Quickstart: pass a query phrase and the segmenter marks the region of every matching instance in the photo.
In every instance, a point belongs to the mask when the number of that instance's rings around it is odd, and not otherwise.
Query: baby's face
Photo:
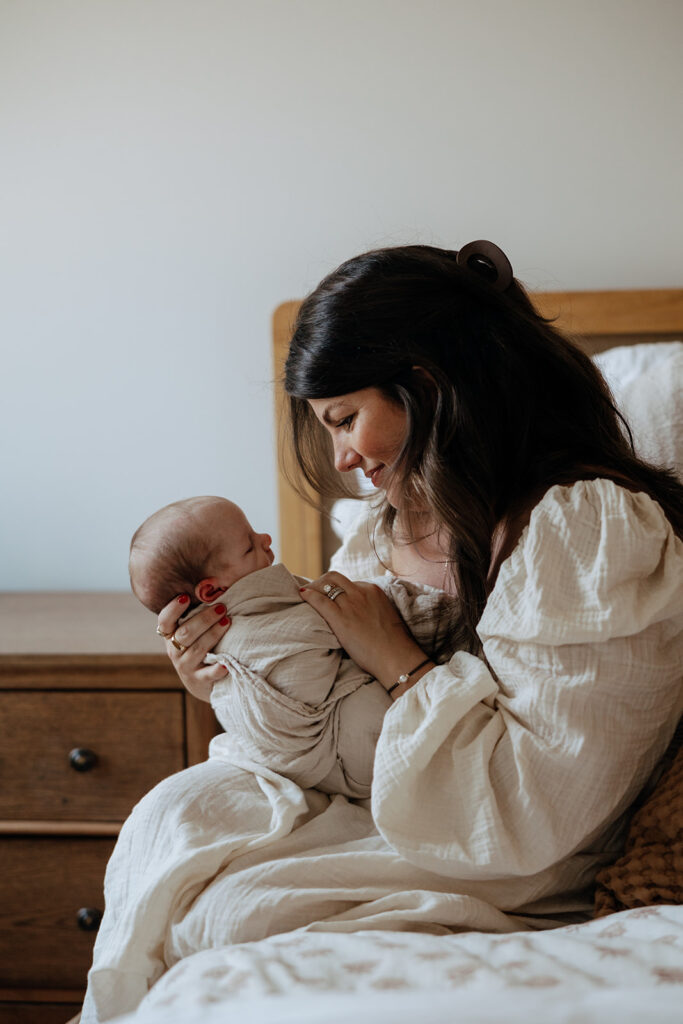
[[[242,510],[232,502],[226,500],[209,505],[203,514],[203,525],[214,542],[216,550],[209,569],[209,575],[216,578],[221,587],[228,587],[246,575],[271,565],[275,559],[271,549],[272,539],[267,533],[256,533],[252,528]]]

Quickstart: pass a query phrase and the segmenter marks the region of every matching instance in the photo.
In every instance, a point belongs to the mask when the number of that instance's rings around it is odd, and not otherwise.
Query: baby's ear
[[[195,596],[199,601],[206,604],[210,604],[218,600],[221,595],[225,593],[228,588],[222,585],[216,578],[212,577],[201,580],[196,586],[194,590]]]

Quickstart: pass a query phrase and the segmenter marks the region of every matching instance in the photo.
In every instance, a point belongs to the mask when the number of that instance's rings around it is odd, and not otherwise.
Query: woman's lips
[[[381,483],[379,483],[382,471],[384,467],[381,465],[370,471],[369,477],[374,487],[379,487]]]

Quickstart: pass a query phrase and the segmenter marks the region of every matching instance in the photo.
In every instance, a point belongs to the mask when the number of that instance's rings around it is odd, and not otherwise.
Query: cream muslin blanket
[[[253,573],[234,583],[222,598],[232,621],[231,628],[205,661],[226,664],[231,674],[212,688],[211,704],[225,733],[214,740],[212,755],[248,767],[255,762],[295,781],[300,786],[357,798],[369,798],[375,750],[384,715],[393,702],[384,689],[346,656],[330,627],[300,596],[299,587],[307,581],[293,575],[280,563]],[[385,591],[419,642],[428,642],[434,623],[451,599],[439,591],[386,576],[373,581]]]
[[[683,708],[683,548],[656,502],[601,479],[551,488],[535,509],[512,555],[504,562],[479,626],[486,661],[462,652],[429,672],[387,711],[377,746],[370,806],[305,788],[259,765],[236,767],[212,751],[209,761],[165,780],[141,801],[125,824],[106,873],[106,911],[96,944],[83,1018],[89,1024],[135,1008],[149,987],[173,964],[197,951],[253,941],[295,929],[349,932],[372,929],[440,933],[467,930],[502,932],[553,926],[590,915],[593,879],[600,864],[614,858],[622,833],[622,817],[664,753]],[[357,577],[378,574],[365,523],[359,522],[335,566]]]

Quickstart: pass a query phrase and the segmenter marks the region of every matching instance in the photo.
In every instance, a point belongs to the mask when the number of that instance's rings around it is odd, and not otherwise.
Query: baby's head
[[[215,602],[235,582],[248,574],[271,565],[274,559],[270,535],[255,533],[240,508],[225,498],[204,496],[180,500],[164,507],[145,520],[133,536],[130,549],[129,568],[132,591],[147,608],[158,614],[165,605],[182,593],[190,595],[192,604]]]

